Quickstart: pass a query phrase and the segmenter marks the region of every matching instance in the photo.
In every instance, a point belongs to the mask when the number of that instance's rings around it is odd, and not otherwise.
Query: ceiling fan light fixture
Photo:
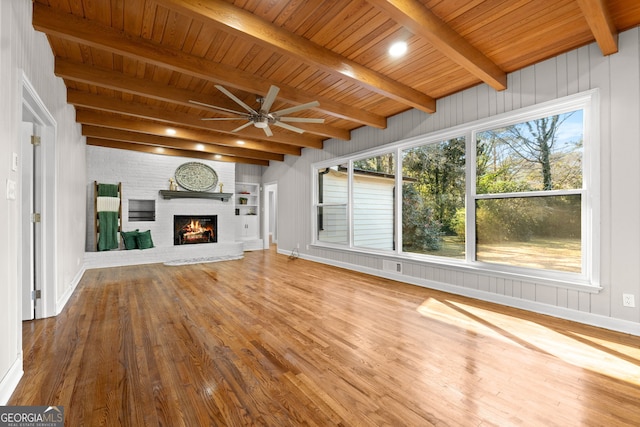
[[[256,128],[263,129],[268,127],[269,123],[268,124],[268,120],[265,116],[265,118],[261,118],[255,121],[254,120],[254,125]]]
[[[256,128],[261,129],[268,138],[274,135],[269,125],[273,125],[297,133],[304,133],[304,129],[286,123],[284,122],[303,123],[324,123],[324,119],[301,117],[288,117],[287,114],[318,107],[320,105],[318,101],[309,102],[297,105],[272,112],[270,111],[280,89],[277,86],[271,85],[265,98],[259,96],[257,100],[260,105],[259,109],[254,109],[221,85],[214,86],[248,112],[235,111],[225,108],[199,102],[191,99],[189,102],[202,106],[230,113],[240,117],[228,118],[204,117],[200,120],[246,120],[246,122],[230,132],[238,132],[252,125]]]

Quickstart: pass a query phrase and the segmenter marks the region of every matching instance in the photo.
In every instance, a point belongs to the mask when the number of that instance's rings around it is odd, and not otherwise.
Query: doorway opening
[[[20,152],[15,154],[13,164],[19,172],[20,180],[19,190],[20,216],[19,281],[21,288],[22,320],[31,320],[56,315],[56,301],[55,268],[56,263],[55,242],[55,121],[25,75],[22,75],[22,116],[20,134]]]
[[[263,195],[264,199],[263,232],[264,249],[269,249],[271,245],[277,245],[278,238],[277,237],[278,232],[277,227],[277,183],[264,184],[264,190]]]

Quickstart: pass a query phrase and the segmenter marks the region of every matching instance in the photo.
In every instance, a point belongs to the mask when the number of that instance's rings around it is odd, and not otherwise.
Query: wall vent
[[[387,271],[402,274],[402,263],[396,261],[384,260],[383,261],[383,271]]]

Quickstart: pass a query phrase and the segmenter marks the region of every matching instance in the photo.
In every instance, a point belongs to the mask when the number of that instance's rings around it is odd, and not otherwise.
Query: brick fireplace
[[[88,146],[87,151],[87,168],[88,182],[98,181],[104,183],[122,182],[123,195],[122,208],[123,212],[122,221],[123,231],[139,230],[143,231],[150,230],[154,245],[151,249],[130,251],[122,250],[96,252],[92,224],[94,212],[93,194],[91,188],[87,187],[87,250],[85,256],[85,264],[87,268],[162,262],[200,258],[233,256],[238,257],[243,255],[243,244],[236,241],[236,219],[233,200],[226,201],[196,198],[166,200],[159,194],[159,190],[168,190],[169,180],[180,165],[193,159],[117,150],[102,147]],[[210,237],[201,237],[212,241],[205,244],[186,244],[176,245],[174,237],[174,218],[187,216],[201,219],[211,216],[216,216],[216,228]],[[137,221],[129,218],[129,200],[155,200],[155,221]],[[235,167],[234,163],[200,160],[215,170],[218,175],[219,182],[224,183],[225,190],[232,189],[235,182]]]

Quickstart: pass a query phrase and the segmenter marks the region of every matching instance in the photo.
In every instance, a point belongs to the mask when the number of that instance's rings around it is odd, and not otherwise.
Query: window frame
[[[352,173],[351,166],[348,166],[347,189],[346,202],[324,202],[324,193],[322,202],[319,201],[320,196],[319,192],[320,172],[323,169],[328,170],[323,175],[329,172],[329,169],[336,167],[339,169],[344,162],[332,161],[325,162],[320,166],[316,166],[312,165],[312,173],[313,177],[312,182],[312,211],[311,213],[313,222],[312,231],[312,243],[319,245],[326,245],[340,247],[344,247],[344,244],[330,242],[319,240],[319,235],[320,231],[318,213],[319,215],[319,209],[327,207],[346,207],[346,215],[347,229],[346,236],[347,244],[350,248],[352,244],[351,217],[350,208],[352,204],[351,193],[352,193],[351,182]],[[324,230],[324,208],[323,211],[323,225],[322,230]]]
[[[488,117],[461,125],[387,144],[378,147],[311,164],[312,182],[312,246],[354,252],[382,255],[386,257],[441,265],[451,268],[529,281],[597,293],[600,289],[600,229],[599,225],[600,211],[600,166],[598,161],[600,149],[600,135],[599,90],[595,89]],[[521,267],[476,261],[475,208],[477,200],[501,197],[524,197],[520,193],[488,194],[476,194],[476,133],[500,127],[520,123],[539,118],[574,111],[583,110],[583,172],[581,189],[526,192],[526,197],[580,194],[582,198],[581,216],[582,234],[581,238],[582,264],[581,274]],[[394,152],[396,160],[396,189],[402,189],[402,151],[418,146],[431,144],[458,137],[464,137],[466,141],[465,167],[466,179],[465,199],[466,213],[465,260],[437,256],[402,252],[402,220],[396,221],[396,248],[392,251],[370,249],[353,246],[353,161]],[[341,164],[348,164],[347,228],[348,244],[333,244],[317,240],[318,179],[317,170]],[[402,197],[396,197],[395,214],[397,219],[402,219]]]

